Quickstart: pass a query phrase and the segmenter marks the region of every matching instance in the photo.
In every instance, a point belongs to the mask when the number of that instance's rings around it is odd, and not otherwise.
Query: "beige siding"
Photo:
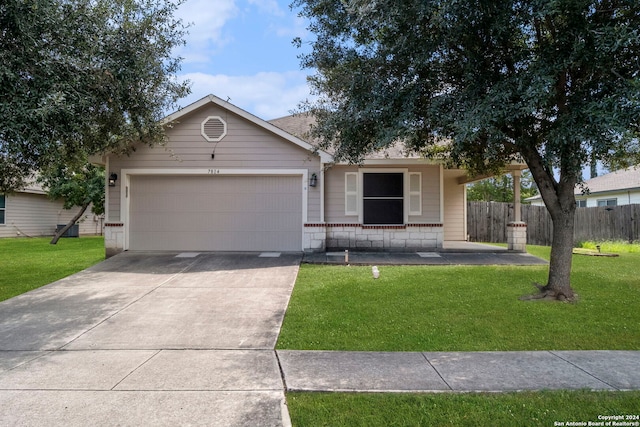
[[[189,250],[212,251],[300,251],[302,247],[302,186],[300,177],[278,176],[134,176],[131,181],[130,238],[130,250]]]
[[[68,210],[63,209],[61,201],[51,201],[45,194],[23,193],[15,193],[6,196],[6,202],[5,225],[0,225],[0,237],[33,236],[50,236],[54,234],[57,224],[66,224],[78,212],[79,208],[75,208]],[[91,213],[89,208],[80,219],[80,234],[87,235],[99,235],[102,231],[102,220]]]
[[[457,178],[458,172],[450,172],[445,170],[443,183],[444,185],[444,239],[450,241],[461,241],[466,240],[466,219],[465,210],[466,206],[465,195],[465,186],[457,183]]]
[[[158,168],[271,169],[307,169],[310,176],[313,172],[320,176],[320,159],[308,151],[289,142],[257,125],[212,104],[183,117],[167,131],[169,140],[166,146],[150,148],[146,146],[139,147],[130,156],[110,157],[108,173],[116,173],[121,177],[121,169]],[[227,135],[218,143],[207,142],[200,133],[201,123],[209,116],[221,116],[227,123]],[[108,221],[120,221],[120,185],[109,188],[108,209]],[[310,189],[308,195],[308,218],[311,222],[320,220],[320,186]],[[215,159],[210,158],[215,149]]]
[[[376,168],[383,169],[393,169],[398,168],[405,169],[409,172],[420,172],[422,181],[421,183],[422,195],[422,215],[413,215],[408,218],[410,223],[440,223],[440,179],[439,166],[423,165],[425,166],[388,165],[390,166],[366,166],[367,170]],[[326,215],[325,219],[327,223],[354,223],[358,222],[358,215],[345,216],[345,172],[358,172],[358,166],[334,166],[326,172],[326,204],[325,209]]]

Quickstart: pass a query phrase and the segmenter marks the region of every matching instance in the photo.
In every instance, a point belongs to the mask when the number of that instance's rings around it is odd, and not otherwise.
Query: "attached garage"
[[[231,175],[178,176],[174,175],[131,175],[129,182],[129,250],[244,251],[300,251],[302,247],[303,209],[303,193],[302,176],[256,175],[241,176]]]

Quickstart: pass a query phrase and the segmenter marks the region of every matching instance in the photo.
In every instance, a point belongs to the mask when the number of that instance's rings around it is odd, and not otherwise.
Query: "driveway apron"
[[[134,252],[121,254],[84,271],[28,293],[0,303],[0,408],[0,425],[161,425],[280,426],[289,424],[284,397],[284,389],[274,348],[301,259],[299,254],[144,253]]]

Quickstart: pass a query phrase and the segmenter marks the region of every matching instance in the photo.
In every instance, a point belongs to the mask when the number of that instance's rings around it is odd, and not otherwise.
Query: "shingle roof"
[[[584,182],[583,186],[575,186],[574,194],[579,195],[583,195],[583,187],[588,189],[589,193],[598,193],[620,191],[634,189],[640,189],[640,164],[629,168],[616,171],[587,180]],[[541,195],[536,195],[526,200],[533,200],[540,199]]]
[[[273,125],[313,145],[315,141],[310,138],[309,131],[311,127],[316,123],[315,117],[309,114],[301,113],[288,116],[268,121]],[[370,160],[377,159],[417,159],[422,157],[416,153],[407,151],[402,143],[397,143],[380,151],[368,154],[365,158]]]

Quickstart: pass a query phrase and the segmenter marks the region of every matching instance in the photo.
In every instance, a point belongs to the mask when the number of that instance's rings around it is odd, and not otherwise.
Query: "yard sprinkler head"
[[[372,274],[374,279],[380,278],[379,277],[380,273],[377,266],[373,266],[372,269]]]
[[[599,254],[601,251],[601,247],[600,245],[596,245],[596,248]]]

